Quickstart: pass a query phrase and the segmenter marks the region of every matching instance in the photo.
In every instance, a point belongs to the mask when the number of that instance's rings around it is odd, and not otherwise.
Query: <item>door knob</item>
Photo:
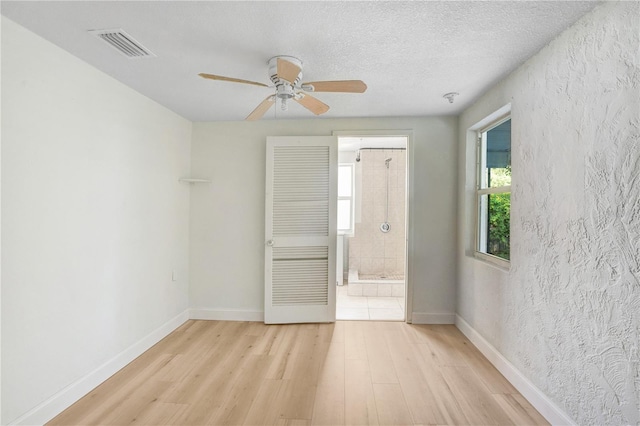
[[[272,240],[268,240],[266,243],[266,245],[272,247],[274,245],[274,241]]]

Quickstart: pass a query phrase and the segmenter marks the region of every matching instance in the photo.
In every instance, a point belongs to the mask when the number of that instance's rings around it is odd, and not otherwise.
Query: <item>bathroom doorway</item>
[[[338,198],[337,277],[336,320],[383,320],[402,321],[406,320],[407,268],[407,208],[408,168],[407,154],[408,136],[338,136],[339,159]]]

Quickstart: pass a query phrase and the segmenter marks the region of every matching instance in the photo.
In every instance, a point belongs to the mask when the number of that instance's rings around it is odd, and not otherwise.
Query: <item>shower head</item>
[[[388,169],[389,167],[389,162],[392,161],[392,158],[388,158],[385,160],[385,164]]]

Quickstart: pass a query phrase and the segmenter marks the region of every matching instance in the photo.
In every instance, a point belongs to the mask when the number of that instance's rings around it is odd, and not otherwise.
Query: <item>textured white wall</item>
[[[460,117],[460,214],[458,313],[538,387],[579,424],[640,424],[640,79],[640,2],[612,2],[598,6],[484,96]],[[513,167],[511,270],[507,272],[488,266],[470,256],[472,250],[474,202],[474,147],[467,142],[467,129],[510,101],[512,105]]]
[[[2,425],[11,422],[109,360],[187,308],[189,187],[178,182],[178,178],[189,173],[191,123],[144,97],[46,41],[2,17],[2,410]],[[179,282],[171,282],[172,268],[179,272]]]
[[[192,150],[192,175],[213,179],[211,184],[194,186],[191,195],[190,248],[190,304],[192,308],[219,311],[232,310],[262,312],[264,300],[264,272],[265,146],[266,136],[307,135],[312,136],[329,135],[335,130],[413,129],[414,183],[414,228],[409,230],[414,246],[413,256],[414,298],[413,312],[450,314],[454,312],[455,300],[456,183],[457,121],[455,117],[430,118],[322,119],[249,122],[194,123]]]

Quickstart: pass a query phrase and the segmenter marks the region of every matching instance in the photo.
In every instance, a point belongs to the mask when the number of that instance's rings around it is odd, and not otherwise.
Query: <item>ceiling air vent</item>
[[[91,34],[106,42],[107,43],[124,55],[130,58],[135,58],[155,56],[153,53],[143,46],[123,30],[121,29],[112,29],[108,30],[93,30],[87,31]]]

